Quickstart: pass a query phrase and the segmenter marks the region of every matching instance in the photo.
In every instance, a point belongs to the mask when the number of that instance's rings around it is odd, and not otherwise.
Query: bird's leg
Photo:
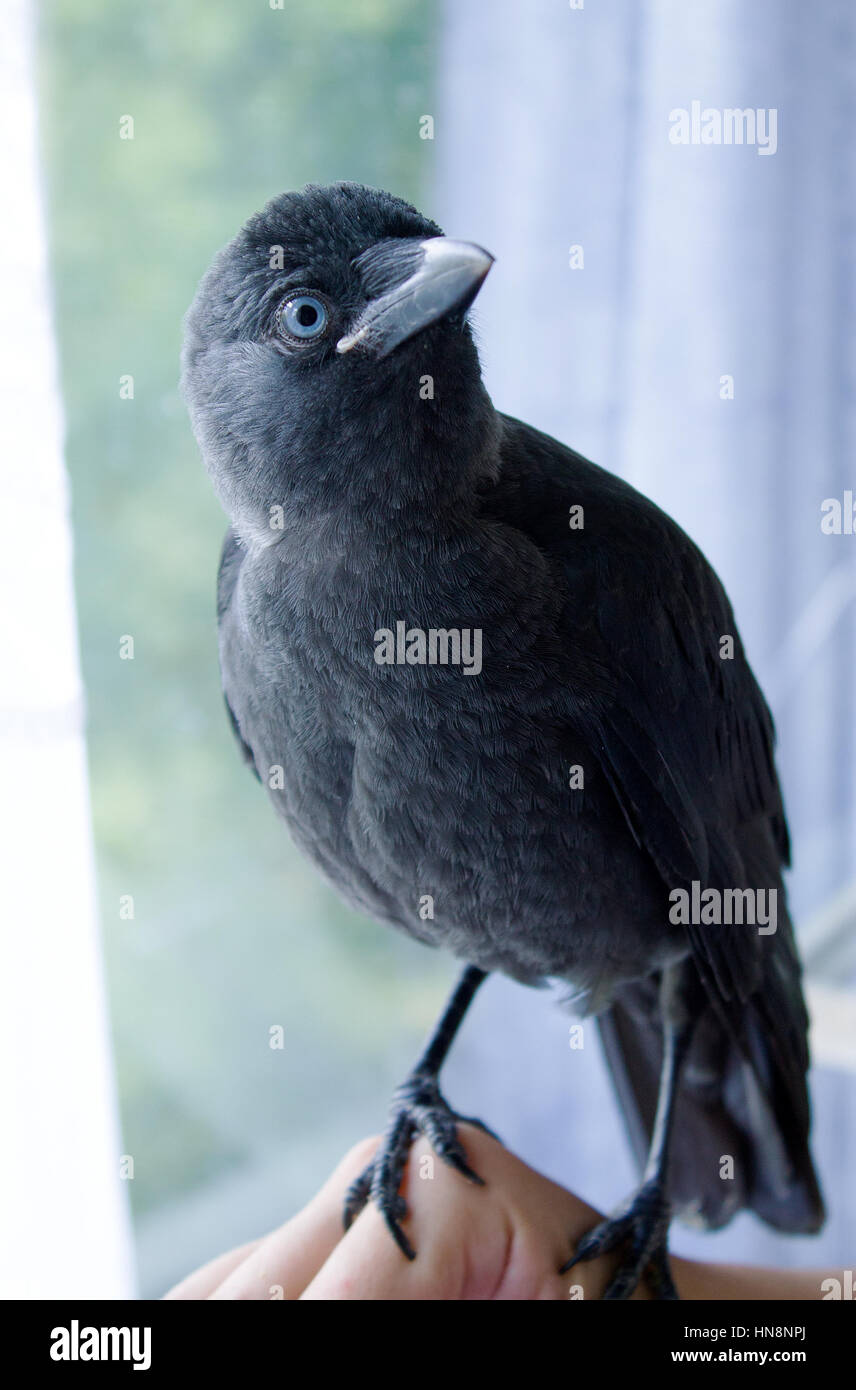
[[[371,1198],[383,1215],[389,1230],[402,1252],[411,1260],[416,1254],[399,1224],[406,1213],[406,1204],[399,1193],[412,1141],[420,1132],[427,1138],[438,1156],[472,1182],[481,1185],[483,1181],[469,1166],[457,1133],[457,1124],[463,1122],[486,1128],[480,1121],[461,1116],[452,1111],[440,1092],[438,1080],[439,1072],[470,1003],[487,972],[469,965],[464,971],[422,1055],[405,1082],[395,1092],[386,1129],[375,1157],[350,1187],[345,1199],[344,1224],[346,1229]]]
[[[573,1256],[562,1269],[562,1274],[579,1261],[587,1261],[624,1245],[624,1257],[602,1297],[609,1300],[624,1300],[630,1296],[644,1274],[656,1299],[677,1299],[678,1295],[670,1272],[667,1244],[671,1213],[667,1189],[668,1165],[675,1104],[682,1069],[693,1036],[697,1015],[688,1005],[692,991],[682,965],[664,971],[661,994],[664,1038],[664,1048],[656,1114],[647,1162],[640,1187],[632,1198],[580,1240]]]

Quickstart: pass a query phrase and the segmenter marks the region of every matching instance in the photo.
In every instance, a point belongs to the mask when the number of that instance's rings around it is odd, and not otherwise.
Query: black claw
[[[453,1165],[458,1172],[474,1185],[479,1186],[485,1186],[485,1180],[477,1173],[463,1160],[453,1161]]]
[[[416,1253],[399,1223],[393,1216],[384,1210],[383,1214],[387,1228],[399,1249],[410,1262],[416,1259]]]
[[[374,1169],[374,1164],[370,1163],[356,1179],[350,1185],[346,1193],[343,1211],[343,1218],[344,1230],[348,1230],[353,1221],[367,1203],[370,1195]]]
[[[573,1255],[559,1271],[564,1274],[579,1262],[586,1262],[603,1254],[610,1253],[626,1236],[630,1228],[629,1224],[623,1215],[605,1221],[579,1240]]]
[[[679,1301],[680,1297],[675,1286],[665,1245],[656,1251],[650,1262],[648,1270],[648,1278],[651,1289],[656,1299]]]
[[[581,1248],[579,1242],[574,1253],[560,1268],[559,1274],[564,1275],[580,1262],[587,1258],[585,1250]]]
[[[602,1222],[579,1241],[572,1257],[562,1267],[560,1273],[564,1274],[576,1264],[610,1252],[623,1243],[626,1247],[624,1257],[602,1296],[605,1301],[625,1300],[633,1293],[641,1278],[646,1277],[656,1299],[678,1299],[668,1262],[667,1241],[670,1218],[669,1208],[658,1183],[651,1182],[644,1185],[627,1206]]]
[[[602,1301],[622,1301],[627,1299],[637,1286],[641,1273],[636,1271],[635,1266],[627,1265],[621,1267],[607,1286],[602,1295]]]
[[[396,1093],[386,1134],[374,1159],[349,1187],[344,1201],[343,1222],[346,1231],[370,1199],[377,1206],[393,1239],[409,1261],[417,1255],[399,1223],[407,1214],[406,1204],[399,1192],[411,1146],[417,1134],[424,1134],[439,1158],[476,1186],[484,1186],[484,1181],[468,1164],[456,1130],[460,1123],[474,1124],[496,1138],[480,1121],[459,1116],[451,1110],[441,1094],[434,1077],[418,1076],[411,1077]]]
[[[452,1149],[436,1146],[435,1150],[441,1158],[445,1162],[473,1184],[479,1186],[485,1186],[484,1181],[468,1164],[462,1152],[456,1149]],[[433,1145],[430,1136],[426,1136]]]

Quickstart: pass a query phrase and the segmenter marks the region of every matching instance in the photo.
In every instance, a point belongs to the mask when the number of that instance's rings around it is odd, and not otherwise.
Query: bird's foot
[[[346,1230],[370,1199],[378,1207],[394,1240],[407,1258],[415,1259],[415,1252],[400,1224],[407,1211],[400,1189],[411,1145],[419,1133],[427,1139],[438,1156],[474,1184],[483,1185],[483,1180],[470,1168],[457,1132],[458,1123],[469,1123],[491,1133],[480,1121],[455,1114],[441,1094],[436,1077],[416,1072],[395,1092],[385,1133],[375,1157],[351,1185],[346,1194],[343,1217]]]
[[[679,1298],[671,1273],[667,1245],[671,1211],[660,1180],[646,1181],[630,1201],[580,1239],[572,1258],[561,1268],[563,1274],[579,1261],[587,1261],[608,1253],[621,1246],[625,1247],[622,1261],[602,1295],[604,1300],[628,1300],[644,1275],[655,1299],[672,1300]]]

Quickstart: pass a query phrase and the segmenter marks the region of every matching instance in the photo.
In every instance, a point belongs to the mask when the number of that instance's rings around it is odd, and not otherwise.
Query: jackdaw
[[[484,387],[467,312],[493,262],[480,246],[447,238],[412,206],[386,193],[346,182],[284,193],[251,218],[205,274],[187,318],[182,384],[203,459],[231,523],[222,552],[218,589],[220,667],[234,736],[297,843],[352,905],[432,946],[444,945],[467,965],[427,1049],[395,1095],[381,1149],[347,1196],[345,1224],[371,1199],[408,1258],[400,1185],[414,1135],[425,1134],[440,1157],[475,1182],[437,1076],[470,1000],[491,970],[527,984],[568,981],[578,1014],[595,1016],[643,1176],[638,1192],[576,1246],[567,1265],[621,1249],[606,1298],[626,1298],[644,1275],[657,1297],[676,1297],[666,1249],[672,1215],[715,1229],[746,1207],[779,1231],[817,1231],[824,1213],[809,1150],[807,1019],[781,873],[789,861],[788,831],[774,762],[772,718],[746,659],[726,593],[703,555],[672,520],[632,487],[536,429],[496,411]]]

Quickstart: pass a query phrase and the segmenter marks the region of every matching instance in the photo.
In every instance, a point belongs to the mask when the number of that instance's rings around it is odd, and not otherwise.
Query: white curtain
[[[821,533],[821,502],[856,489],[854,457],[854,164],[856,12],[849,0],[696,0],[586,0],[582,8],[552,0],[447,0],[441,61],[442,91],[436,118],[437,215],[447,233],[481,242],[499,258],[476,307],[488,385],[498,407],[544,429],[633,482],[671,513],[700,544],[726,583],[751,660],[774,708],[796,861],[790,889],[822,1000],[814,1051],[830,1065],[815,1076],[816,1143],[833,1218],[819,1242],[779,1240],[745,1217],[716,1239],[677,1236],[679,1249],[803,1264],[820,1258],[852,1262],[856,1236],[852,1175],[856,1161],[856,1079],[844,1066],[853,1057],[856,842],[856,536]],[[583,1053],[568,1048],[567,1021],[542,997],[494,980],[483,993],[449,1071],[449,1090],[534,1163],[606,1208],[616,1203],[633,1177],[591,1027]],[[698,100],[701,109],[749,108],[776,113],[776,153],[760,154],[757,145],[673,144],[671,116]]]
[[[0,914],[3,960],[0,975],[0,1099],[4,1140],[0,1146],[0,1298],[125,1298],[133,1291],[125,1191],[121,1188],[119,1140],[96,917],[82,698],[73,597],[67,480],[63,469],[61,409],[49,296],[46,242],[38,166],[32,11],[26,0],[10,0],[4,13],[4,43],[0,52],[0,123],[4,156],[4,212],[0,224],[0,270],[4,325],[0,340],[0,479],[2,615],[0,619],[0,856]]]

